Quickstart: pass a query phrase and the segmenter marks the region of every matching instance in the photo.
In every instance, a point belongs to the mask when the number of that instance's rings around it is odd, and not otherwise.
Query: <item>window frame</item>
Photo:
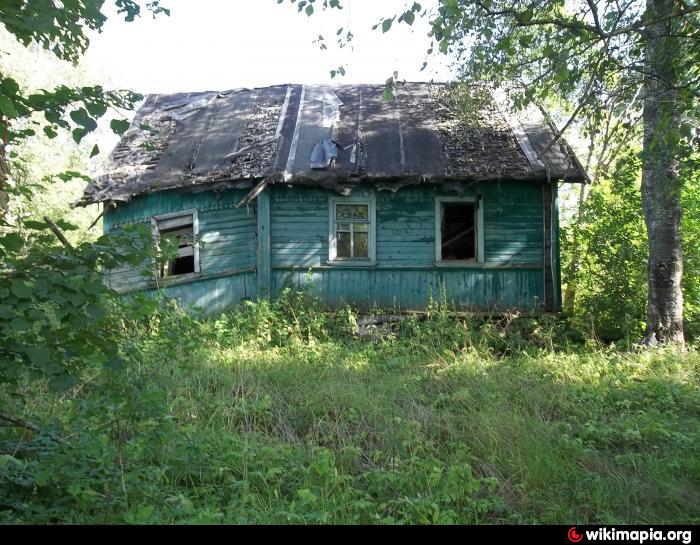
[[[335,197],[329,197],[329,231],[328,244],[329,248],[328,259],[328,263],[332,264],[348,266],[367,266],[376,264],[376,200],[375,195],[371,194],[367,196]],[[364,258],[342,258],[337,256],[336,223],[336,211],[337,205],[368,205],[368,257]]]
[[[162,276],[159,267],[154,265],[154,271],[156,279],[160,281],[170,282],[174,282],[181,279],[186,279],[201,275],[200,256],[200,249],[198,241],[199,232],[198,209],[194,208],[170,213],[154,215],[151,218],[152,234],[155,245],[157,249],[161,238],[161,230],[159,227],[159,222],[175,219],[181,217],[185,217],[192,216],[193,245],[194,271],[190,273],[168,276]],[[187,226],[187,223],[182,224]]]
[[[479,196],[460,197],[454,196],[440,196],[435,198],[435,260],[437,265],[444,266],[462,266],[472,264],[484,264],[484,239],[483,216],[483,199]],[[442,255],[442,216],[444,203],[456,203],[473,204],[475,209],[475,258],[463,260],[443,260]]]

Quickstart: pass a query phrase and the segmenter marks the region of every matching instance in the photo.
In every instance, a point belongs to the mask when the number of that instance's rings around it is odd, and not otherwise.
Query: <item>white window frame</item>
[[[376,261],[376,197],[372,194],[365,197],[329,197],[329,236],[328,240],[329,248],[329,263],[350,266],[362,266],[373,265]],[[336,205],[345,205],[361,204],[368,205],[369,210],[368,247],[368,258],[337,258],[337,243],[335,231],[336,219]]]
[[[188,278],[194,275],[198,275],[201,273],[200,262],[199,241],[198,243],[199,233],[198,209],[190,209],[164,214],[154,215],[151,219],[152,231],[154,242],[157,246],[160,242],[160,232],[163,227],[158,224],[162,222],[170,221],[174,222],[165,228],[177,226],[176,220],[180,218],[184,219],[192,217],[193,238],[194,238],[193,246],[194,268],[194,272],[180,275],[162,277],[159,268],[156,268],[155,273],[156,277],[161,280],[174,281],[183,278]],[[187,225],[190,221],[183,221],[181,225]]]
[[[480,264],[484,264],[484,239],[483,216],[483,199],[480,197],[468,197],[443,196],[435,198],[435,253],[436,263],[443,265],[449,265]],[[476,259],[460,260],[442,260],[442,208],[444,203],[469,203],[474,204],[476,217],[475,220],[475,229]]]

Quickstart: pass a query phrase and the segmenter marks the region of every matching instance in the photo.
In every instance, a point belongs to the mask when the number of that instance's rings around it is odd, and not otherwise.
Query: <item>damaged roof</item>
[[[520,121],[507,114],[487,92],[474,90],[473,100],[458,101],[448,84],[406,83],[398,86],[393,99],[384,99],[384,85],[282,85],[263,88],[208,92],[149,95],[135,116],[134,121],[110,155],[103,172],[88,186],[78,204],[129,200],[135,195],[172,188],[219,189],[265,183],[303,183],[330,187],[344,194],[358,181],[374,181],[382,188],[395,189],[408,183],[440,182],[450,180],[545,179],[582,182],[587,176],[563,138],[553,144],[555,130],[543,120]]]

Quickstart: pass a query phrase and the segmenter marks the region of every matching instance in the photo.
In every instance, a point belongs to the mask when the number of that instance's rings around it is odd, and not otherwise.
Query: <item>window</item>
[[[329,257],[330,261],[357,262],[372,262],[375,258],[375,210],[373,198],[364,199],[356,198],[345,199],[341,198],[331,198],[330,203],[330,210]]]
[[[153,220],[154,236],[161,251],[172,251],[177,252],[167,262],[160,264],[158,274],[160,278],[170,278],[200,272],[199,261],[199,249],[196,243],[196,238],[198,234],[198,223],[197,210],[171,214],[154,216]]]
[[[436,200],[436,260],[443,263],[456,262],[483,262],[483,244],[482,240],[483,222],[481,211],[477,200],[473,198],[441,197]]]

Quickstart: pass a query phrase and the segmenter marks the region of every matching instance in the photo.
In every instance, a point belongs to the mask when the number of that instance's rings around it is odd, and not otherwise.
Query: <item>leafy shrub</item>
[[[20,379],[21,397],[11,397],[7,388],[0,390],[0,403],[7,412],[29,413],[42,431],[0,427],[0,522],[83,523],[492,523],[496,522],[667,523],[692,522],[700,488],[700,470],[696,458],[700,411],[698,376],[700,359],[695,351],[629,353],[573,339],[567,321],[510,316],[498,320],[455,318],[445,309],[399,322],[388,335],[367,342],[350,334],[357,319],[349,309],[329,312],[290,290],[280,301],[252,303],[208,320],[184,311],[167,298],[139,296],[114,302],[113,315],[119,319],[121,369],[106,369],[97,362],[84,368],[73,388],[54,394],[44,380]]]
[[[576,328],[608,342],[626,339],[636,343],[643,337],[646,317],[647,277],[647,243],[646,230],[641,212],[641,165],[639,159],[632,149],[617,161],[609,178],[598,181],[591,187],[588,199],[584,206],[582,223],[562,227],[562,259],[565,289],[575,293],[573,306],[564,310],[573,316]],[[684,264],[683,286],[685,301],[684,311],[686,335],[691,340],[699,335],[700,313],[700,225],[700,193],[698,179],[700,171],[695,163],[689,162],[682,174],[684,180],[683,195],[682,241]],[[572,262],[578,263],[578,268],[572,269]]]

